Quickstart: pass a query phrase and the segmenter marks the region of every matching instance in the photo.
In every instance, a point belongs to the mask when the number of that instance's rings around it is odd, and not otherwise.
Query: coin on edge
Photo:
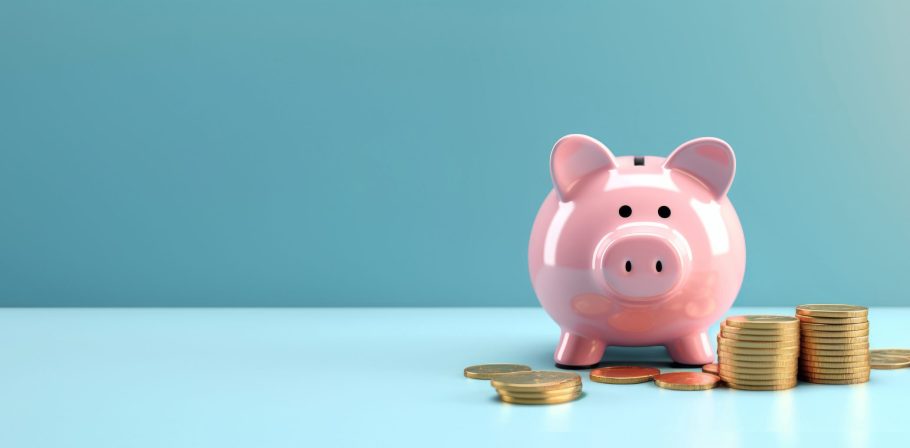
[[[595,382],[611,384],[634,384],[647,382],[652,380],[654,376],[660,375],[660,369],[649,367],[627,366],[611,366],[594,369],[590,373],[590,379]]]
[[[529,371],[533,370],[529,366],[517,364],[483,364],[466,367],[464,370],[464,376],[473,379],[483,379],[487,380],[492,379],[492,377],[499,374]]]

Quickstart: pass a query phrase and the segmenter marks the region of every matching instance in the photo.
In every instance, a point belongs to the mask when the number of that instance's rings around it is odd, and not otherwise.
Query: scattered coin
[[[872,353],[876,353],[884,355],[890,355],[897,356],[910,357],[910,349],[876,349],[871,351]]]
[[[883,353],[879,350],[872,350],[870,356],[870,364],[871,368],[879,370],[887,370],[904,368],[910,366],[910,356],[903,356]]]
[[[595,382],[613,384],[633,384],[651,381],[653,377],[660,374],[660,370],[655,368],[648,367],[626,366],[612,366],[594,369],[590,373],[590,379]]]
[[[518,364],[483,364],[466,367],[464,370],[464,376],[469,378],[489,380],[494,376],[499,374],[525,371],[529,371],[533,370],[529,366]]]
[[[555,397],[537,398],[532,399],[515,397],[508,395],[500,395],[500,399],[504,402],[515,404],[540,405],[547,404],[560,404],[572,401],[580,397],[581,393]]]
[[[717,375],[718,373],[718,365],[717,363],[713,363],[711,364],[707,364],[703,366],[702,367],[702,372]]]
[[[521,392],[522,391],[535,391],[556,390],[576,386],[581,384],[581,377],[576,373],[553,371],[529,371],[525,372],[519,372],[499,374],[491,380],[491,385],[496,388],[502,390]]]
[[[665,389],[690,391],[699,390],[705,390],[714,388],[721,379],[717,376],[701,372],[672,372],[658,375],[654,377],[655,384],[660,387]]]

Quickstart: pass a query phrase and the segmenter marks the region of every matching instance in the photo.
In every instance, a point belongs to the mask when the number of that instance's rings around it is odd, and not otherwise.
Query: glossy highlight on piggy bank
[[[558,367],[587,367],[599,364],[607,346],[665,346],[675,362],[694,365],[712,363],[715,356],[706,331],[732,306],[741,285],[745,268],[745,241],[738,217],[727,195],[735,174],[735,157],[730,145],[716,138],[699,138],[680,145],[666,158],[651,156],[615,157],[605,145],[588,135],[566,135],[555,144],[549,163],[554,187],[541,206],[534,223],[529,244],[529,270],[534,289],[543,308],[558,324],[562,331],[553,356]]]

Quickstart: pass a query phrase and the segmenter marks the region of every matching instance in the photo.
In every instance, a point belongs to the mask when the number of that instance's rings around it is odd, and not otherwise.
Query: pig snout
[[[686,245],[667,230],[642,230],[638,229],[620,233],[609,238],[603,253],[601,269],[607,287],[622,298],[637,299],[662,296],[672,291],[681,281],[686,270],[684,251],[680,246]]]

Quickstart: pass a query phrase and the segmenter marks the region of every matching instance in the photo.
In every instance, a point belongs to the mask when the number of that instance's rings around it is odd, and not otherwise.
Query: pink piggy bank
[[[745,268],[745,242],[738,216],[726,195],[735,175],[735,157],[730,145],[716,138],[700,138],[682,144],[668,157],[615,157],[603,143],[584,135],[568,135],[556,142],[549,161],[554,188],[542,204],[534,222],[529,245],[529,271],[535,291],[543,307],[562,329],[554,356],[558,368],[584,368],[599,364],[607,345],[628,346],[664,345],[675,362],[692,365],[712,363],[715,357],[706,331],[730,308],[740,288]]]

